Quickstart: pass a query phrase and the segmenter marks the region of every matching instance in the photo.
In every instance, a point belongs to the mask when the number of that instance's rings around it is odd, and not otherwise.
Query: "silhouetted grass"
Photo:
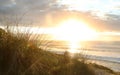
[[[85,63],[85,57],[84,60],[81,56],[82,61],[80,61],[78,60],[78,56],[71,58],[69,53],[67,52],[66,52],[62,55],[55,54],[47,51],[40,48],[38,48],[36,41],[30,39],[30,37],[31,35],[16,33],[18,34],[14,34],[8,31],[6,31],[2,29],[0,29],[0,75],[95,75],[94,71],[89,65]]]

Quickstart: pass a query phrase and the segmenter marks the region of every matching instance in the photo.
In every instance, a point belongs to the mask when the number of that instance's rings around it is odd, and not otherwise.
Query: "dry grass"
[[[0,28],[0,75],[94,75],[96,74],[96,70],[97,68],[97,73],[100,73],[101,71],[105,74],[111,74],[115,75],[115,73],[111,70],[105,67],[96,65],[97,64],[86,64],[86,58],[79,54],[75,54],[77,55],[71,58],[69,53],[67,52],[66,52],[62,55],[55,54],[45,50],[46,48],[45,48],[43,49],[38,47],[38,45],[37,41],[31,39],[31,35],[33,39],[42,38],[37,36],[39,35],[35,35],[35,37],[32,36],[31,33],[29,35],[29,31],[25,31],[27,32],[23,34],[20,33],[14,34],[7,30],[6,31]],[[47,41],[43,41],[45,39],[42,39],[42,41],[40,39],[39,44],[40,46],[42,42],[45,43],[47,47],[48,42]],[[79,61],[79,59],[82,59],[82,61]],[[119,73],[117,74],[116,72],[116,75],[119,75]]]
[[[34,41],[30,40],[30,36],[25,34],[25,35],[18,34],[14,34],[10,32],[7,32],[2,29],[0,29],[0,75],[94,75],[94,71],[92,70],[83,62],[78,61],[78,59],[76,58],[72,58],[70,57],[68,52],[65,52],[64,55],[58,55],[47,51],[40,48],[38,48],[37,43]]]

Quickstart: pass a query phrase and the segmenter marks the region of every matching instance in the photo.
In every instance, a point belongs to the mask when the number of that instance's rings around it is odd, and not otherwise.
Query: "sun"
[[[59,24],[58,27],[56,27],[54,32],[53,32],[57,39],[59,40],[74,41],[74,42],[77,41],[82,41],[95,40],[95,39],[97,36],[97,32],[91,28],[85,23],[79,20],[75,19],[70,19],[68,20],[67,20]]]
[[[74,53],[78,52],[77,48],[81,46],[78,46],[78,43],[81,41],[86,41],[95,40],[97,36],[97,32],[93,29],[91,27],[90,28],[88,24],[84,23],[84,22],[77,19],[67,19],[69,20],[64,20],[66,21],[62,22],[58,25],[59,26],[55,28],[53,33],[56,37],[57,40],[61,40],[68,41],[70,43],[69,52]]]

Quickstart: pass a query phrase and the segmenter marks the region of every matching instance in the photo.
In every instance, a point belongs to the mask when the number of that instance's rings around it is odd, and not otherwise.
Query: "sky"
[[[27,24],[25,25],[29,25],[31,24],[35,26],[44,27],[54,27],[59,23],[64,20],[72,17],[73,18],[77,18],[90,24],[91,26],[92,27],[99,31],[104,31],[119,32],[120,30],[120,0],[0,0],[0,24],[3,25],[3,21],[7,20],[5,19],[6,17],[10,19],[10,22],[13,21],[15,22],[16,21],[16,17],[21,18],[22,18],[21,23],[21,25],[25,23]]]

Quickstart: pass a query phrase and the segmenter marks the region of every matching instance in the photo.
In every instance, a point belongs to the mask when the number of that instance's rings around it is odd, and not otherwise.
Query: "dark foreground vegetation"
[[[78,61],[77,56],[73,58],[70,57],[68,52],[66,52],[62,55],[55,54],[42,49],[37,47],[36,43],[33,41],[31,41],[29,35],[13,34],[8,31],[4,31],[3,29],[0,29],[0,75],[95,75],[95,69],[90,66],[92,65],[85,63],[85,60]],[[95,64],[94,66],[96,66]]]

